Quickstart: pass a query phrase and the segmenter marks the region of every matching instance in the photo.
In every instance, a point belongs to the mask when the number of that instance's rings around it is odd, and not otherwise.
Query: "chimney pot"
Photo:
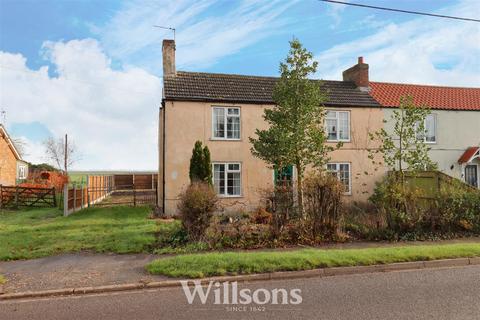
[[[163,67],[163,76],[175,76],[176,74],[175,57],[175,42],[174,40],[164,39],[162,45]]]
[[[358,64],[363,64],[364,62],[363,61],[363,57],[361,56],[359,57],[358,58]]]

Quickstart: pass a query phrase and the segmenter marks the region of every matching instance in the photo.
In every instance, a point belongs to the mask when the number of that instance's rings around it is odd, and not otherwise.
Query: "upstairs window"
[[[213,107],[212,114],[212,118],[213,138],[215,139],[240,140],[240,108],[232,107]]]
[[[326,122],[325,126],[327,131],[328,141],[350,141],[350,111],[327,111],[326,118]]]
[[[434,114],[430,114],[426,116],[425,121],[425,126],[424,124],[425,132],[423,138],[426,143],[435,143],[436,141],[436,115]]]
[[[213,176],[214,188],[217,194],[221,196],[229,197],[236,196],[241,196],[241,163],[213,163]]]
[[[328,163],[327,166],[327,171],[329,172],[336,177],[341,182],[344,187],[344,193],[347,194],[351,194],[351,174],[350,163]]]
[[[18,179],[23,180],[27,178],[27,167],[22,165],[18,167]]]

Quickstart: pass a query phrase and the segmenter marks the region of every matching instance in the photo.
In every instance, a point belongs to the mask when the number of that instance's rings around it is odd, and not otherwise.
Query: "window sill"
[[[236,139],[220,138],[211,138],[208,140],[213,141],[233,141],[240,142],[244,140],[240,139]]]
[[[218,198],[223,199],[228,199],[243,198],[243,195],[218,195],[217,194]]]
[[[350,140],[328,140],[325,142],[330,143],[338,143],[340,142],[345,143],[349,143],[352,141]]]

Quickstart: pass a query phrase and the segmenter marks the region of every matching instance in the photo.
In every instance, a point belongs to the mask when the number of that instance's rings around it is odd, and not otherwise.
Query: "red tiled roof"
[[[398,107],[401,96],[408,95],[413,96],[415,105],[424,105],[433,109],[462,110],[476,110],[480,111],[480,88],[448,87],[424,85],[375,82],[370,82],[371,90],[369,94],[385,107]]]
[[[469,147],[463,154],[459,159],[458,162],[460,164],[464,163],[469,162],[474,155],[479,151],[480,147]]]

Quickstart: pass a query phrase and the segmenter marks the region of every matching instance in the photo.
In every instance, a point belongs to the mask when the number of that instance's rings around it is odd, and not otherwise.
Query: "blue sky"
[[[157,118],[161,95],[161,40],[172,36],[169,31],[153,28],[153,24],[173,26],[177,29],[177,69],[183,70],[264,75],[278,75],[278,62],[284,58],[288,50],[288,42],[294,35],[314,54],[319,63],[318,78],[341,79],[341,71],[354,63],[361,54],[370,65],[371,80],[465,86],[480,86],[479,44],[480,34],[478,23],[438,19],[325,3],[314,0],[292,1],[281,0],[273,1],[246,0],[240,1],[183,0],[175,1],[50,1],[0,0],[0,108],[7,111],[7,126],[11,134],[23,138],[27,144],[25,159],[37,162],[43,161],[41,141],[48,135],[59,136],[68,131],[82,153],[82,159],[75,167],[79,169],[153,169],[157,166],[156,143]],[[480,18],[480,2],[475,0],[407,0],[399,1],[377,0],[356,1],[365,4]],[[125,135],[118,140],[119,130]]]

